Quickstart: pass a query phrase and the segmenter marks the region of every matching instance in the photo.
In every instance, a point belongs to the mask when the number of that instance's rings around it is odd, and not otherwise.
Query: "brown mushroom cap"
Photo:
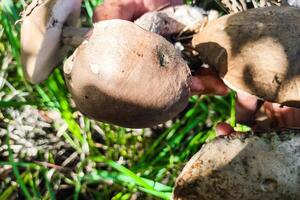
[[[23,21],[21,29],[21,46],[22,62],[25,74],[28,80],[33,83],[39,83],[45,80],[49,75],[57,64],[62,61],[62,60],[70,48],[66,46],[62,46],[61,41],[61,37],[62,29],[65,24],[72,25],[76,25],[80,12],[81,0],[45,0],[43,1],[33,0],[31,4],[26,9],[23,17]]]
[[[199,53],[200,57],[207,63],[215,67],[227,85],[235,89],[252,94],[262,99],[290,106],[300,107],[300,34],[300,9],[292,7],[269,7],[265,8],[253,9],[238,13],[225,16],[209,23],[204,29],[194,36],[192,43]]]
[[[233,138],[219,138],[204,145],[200,151],[192,157],[186,165],[176,181],[173,196],[173,200],[232,200],[238,199],[249,200],[256,200],[260,199],[264,200],[285,199],[295,200],[300,199],[300,136],[299,131],[293,130],[282,133],[268,133],[258,136],[250,135],[230,136]]]
[[[181,57],[172,44],[162,37],[158,35],[145,30],[131,22],[120,20],[107,20],[95,24],[93,32],[90,38],[81,44],[70,58],[65,62],[64,70],[68,86],[78,109],[88,116],[95,119],[126,127],[142,128],[143,127],[150,127],[166,121],[172,118],[185,108],[189,99],[190,72],[186,63]]]

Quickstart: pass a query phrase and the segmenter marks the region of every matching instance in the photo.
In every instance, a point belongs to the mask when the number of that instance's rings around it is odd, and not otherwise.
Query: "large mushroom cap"
[[[65,24],[72,25],[76,25],[80,12],[81,0],[42,0],[44,1],[33,0],[31,4],[26,9],[23,17],[23,21],[21,29],[21,46],[22,62],[25,74],[28,80],[33,83],[39,83],[43,81],[47,78],[54,68],[64,57],[69,49],[68,47],[61,44],[61,37],[62,29]]]
[[[132,127],[136,128],[149,127],[167,121],[183,110],[187,104],[189,96],[190,74],[189,68],[171,43],[159,35],[149,32],[130,22],[121,20],[107,20],[95,24],[93,32],[90,38],[81,44],[70,58],[65,62],[64,70],[69,89],[72,95],[78,109],[88,116],[98,120],[126,127]]]
[[[211,22],[193,38],[193,44],[199,53],[201,58],[210,65],[214,66],[223,78],[226,84],[234,89],[252,94],[266,100],[291,106],[300,107],[300,43],[300,9],[292,7],[269,7],[265,8],[253,9],[238,13],[225,16]]]
[[[281,133],[267,133],[260,136],[237,136],[230,138],[219,138],[203,146],[201,150],[190,159],[177,179],[173,194],[173,200],[264,200],[283,200],[287,199],[292,200],[300,200],[300,136],[299,131],[292,130]]]

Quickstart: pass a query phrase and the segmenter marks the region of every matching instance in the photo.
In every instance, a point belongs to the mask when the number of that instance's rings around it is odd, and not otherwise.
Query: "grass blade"
[[[139,185],[145,188],[152,190],[154,188],[152,187],[140,177],[135,174],[135,173],[123,166],[111,160],[107,160],[105,157],[101,156],[96,156],[98,157],[91,157],[90,159],[96,162],[103,162],[105,163],[116,170],[124,174],[125,174],[130,177]]]
[[[32,198],[27,188],[26,187],[25,183],[24,183],[17,166],[14,161],[14,160],[11,148],[10,149],[9,134],[7,131],[6,140],[6,144],[8,149],[9,155],[9,160],[12,166],[14,176],[15,176],[18,183],[23,193],[27,200],[31,200]]]

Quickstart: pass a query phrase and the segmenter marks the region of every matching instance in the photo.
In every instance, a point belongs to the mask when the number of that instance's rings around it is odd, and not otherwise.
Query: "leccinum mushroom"
[[[182,111],[187,104],[190,93],[190,72],[188,66],[174,46],[161,36],[145,30],[130,22],[122,20],[108,20],[94,24],[93,32],[89,38],[79,46],[71,57],[66,62],[64,66],[64,70],[69,89],[77,106],[84,114],[95,119],[127,127],[133,127],[137,128],[148,127],[167,121]]]
[[[166,121],[174,117],[186,107],[190,93],[189,89],[190,83],[190,70],[180,54],[171,43],[156,33],[168,36],[168,35],[178,33],[187,25],[187,21],[197,23],[202,21],[206,12],[202,10],[186,6],[180,6],[157,12],[148,13],[135,22],[138,26],[130,22],[121,20],[108,20],[94,24],[93,32],[89,38],[82,44],[77,49],[64,65],[64,70],[67,84],[78,109],[91,118],[122,126],[135,128],[150,127]],[[186,15],[186,22],[181,21],[172,16],[180,14]],[[149,24],[154,24],[158,26],[154,29]],[[195,15],[202,17],[195,20]],[[185,10],[193,11],[193,15],[189,12]],[[164,26],[160,25],[162,22]]]

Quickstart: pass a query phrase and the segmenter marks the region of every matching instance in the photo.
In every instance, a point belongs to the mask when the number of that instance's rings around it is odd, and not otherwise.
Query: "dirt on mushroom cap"
[[[214,66],[223,78],[233,89],[237,89],[249,93],[266,100],[279,103],[290,106],[300,107],[300,92],[299,88],[300,80],[300,39],[299,35],[300,31],[300,9],[291,7],[269,7],[265,8],[253,9],[239,13],[225,16],[211,22],[193,38],[193,44],[199,53],[201,58],[210,65]]]
[[[120,20],[109,20],[96,23],[91,37],[80,46],[68,60],[65,70],[66,77],[69,89],[79,110],[88,116],[98,120],[126,127],[133,127],[137,128],[146,127],[150,127],[166,121],[177,115],[187,104],[189,96],[190,72],[187,65],[171,43],[159,35],[146,31],[131,22]]]

